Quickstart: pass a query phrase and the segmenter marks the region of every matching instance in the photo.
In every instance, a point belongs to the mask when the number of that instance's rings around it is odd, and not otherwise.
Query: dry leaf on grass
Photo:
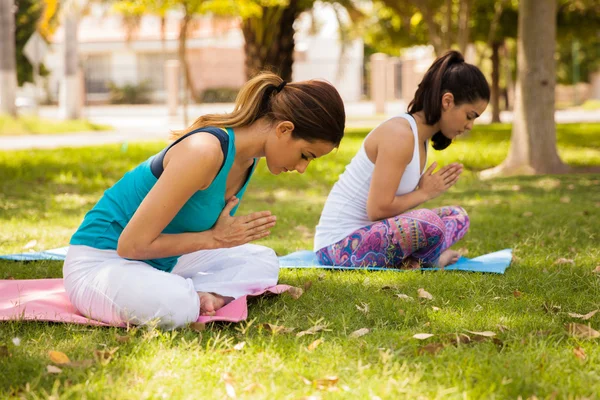
[[[553,265],[560,265],[569,264],[573,265],[574,264],[574,260],[565,258],[560,258],[556,260]]]
[[[414,299],[411,297],[405,294],[396,294],[396,296],[400,299],[409,301],[413,301]]]
[[[265,329],[273,333],[274,334],[282,333],[282,334],[294,332],[295,328],[290,328],[283,326],[276,325],[268,323],[266,323],[262,325]]]
[[[419,288],[417,292],[418,292],[418,297],[430,300],[434,299],[433,298],[433,296],[423,288]]]
[[[53,365],[47,365],[47,372],[53,374],[59,374],[63,371],[61,369]]]
[[[513,296],[516,298],[518,298],[522,296],[522,292],[521,292],[518,290],[514,290],[513,292]]]
[[[586,325],[575,323],[571,323],[567,325],[567,327],[570,335],[582,339],[592,339],[600,337],[600,333],[589,326],[590,325]]]
[[[426,353],[433,355],[434,355],[442,349],[445,347],[442,343],[430,343],[428,344],[423,346],[418,349],[418,355],[422,355]]]
[[[243,342],[240,342],[233,346],[233,349],[239,351],[243,349],[245,347],[246,343],[242,341]]]
[[[579,318],[583,320],[588,320],[594,316],[594,315],[600,311],[600,310],[595,310],[583,315],[582,314],[574,313],[569,312],[568,315],[571,317],[575,318]]]
[[[571,202],[571,198],[568,196],[564,196],[560,198],[560,202],[567,204]]]
[[[320,273],[318,276],[318,280],[324,280],[326,276],[327,275],[323,272],[324,273]]]
[[[70,363],[70,359],[69,358],[66,354],[59,351],[49,351],[49,356],[51,361],[56,364],[61,365]]]
[[[300,296],[301,297],[304,292],[301,288],[293,287],[293,286],[289,288],[287,292],[292,298],[297,300]]]
[[[337,376],[329,376],[327,377],[322,379],[318,379],[313,382],[314,386],[319,390],[324,390],[330,388],[334,386],[338,383],[339,379]]]
[[[306,281],[303,286],[303,290],[306,292],[307,291],[312,287],[313,283],[312,281]]]
[[[357,338],[365,335],[371,331],[367,328],[362,328],[353,332],[348,336],[352,338]]]
[[[309,351],[311,351],[315,350],[318,346],[324,342],[325,341],[321,338],[314,341],[310,344],[309,343],[308,347],[307,347]]]
[[[420,340],[424,340],[429,338],[433,336],[434,336],[434,334],[424,333],[420,333],[413,335],[413,338]]]
[[[442,309],[438,308],[440,307],[432,306],[432,310],[435,311],[439,311]]]
[[[591,272],[596,273],[600,273],[600,265],[599,265],[597,266],[596,266],[594,270]]]
[[[482,332],[474,331],[466,330],[466,331],[475,335],[486,337],[493,337],[497,334],[491,331],[480,331]]]
[[[527,211],[523,213],[522,216],[525,217],[529,217],[533,216],[533,212],[529,211]]]
[[[368,314],[369,310],[369,306],[367,303],[361,302],[361,304],[359,305],[355,305],[357,309],[365,314]]]
[[[583,348],[579,347],[573,349],[573,352],[576,357],[582,360],[585,360],[587,356]]]
[[[112,360],[114,355],[118,349],[118,347],[116,347],[111,349],[97,350],[94,351],[94,356],[97,361],[103,365],[107,364]]]
[[[16,337],[12,339],[13,344],[16,346],[20,346],[21,342],[21,339],[17,337]]]
[[[194,322],[189,324],[190,329],[191,329],[196,332],[201,332],[205,330],[206,330],[206,324],[204,323],[198,322]]]
[[[312,334],[314,334],[321,331],[331,331],[331,329],[327,329],[327,327],[323,325],[317,325],[312,327],[307,330],[299,332],[296,335],[297,337],[301,337],[305,335]]]
[[[31,240],[22,248],[26,250],[29,249],[30,249],[36,246],[37,244],[37,240]]]

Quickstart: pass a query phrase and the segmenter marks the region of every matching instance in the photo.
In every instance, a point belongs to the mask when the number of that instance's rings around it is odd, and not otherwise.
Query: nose
[[[472,130],[474,122],[475,121],[469,121],[467,125],[465,126],[465,130]]]
[[[301,174],[303,174],[308,166],[310,162],[311,161],[306,160],[302,160],[299,164],[296,165],[295,170]]]

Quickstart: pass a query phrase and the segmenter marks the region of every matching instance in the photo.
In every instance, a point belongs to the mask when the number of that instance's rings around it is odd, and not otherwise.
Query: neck
[[[255,158],[263,157],[265,153],[265,146],[270,126],[264,120],[260,119],[249,125],[234,128],[236,149],[235,162],[243,164]]]
[[[439,122],[433,125],[427,125],[424,111],[420,111],[412,115],[416,120],[418,131],[418,135],[421,142],[424,142],[431,139],[434,135],[436,133],[440,130],[439,126]]]

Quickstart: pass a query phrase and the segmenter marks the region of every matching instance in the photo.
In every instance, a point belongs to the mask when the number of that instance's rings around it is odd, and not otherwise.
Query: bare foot
[[[215,293],[205,292],[197,292],[200,302],[200,315],[205,316],[211,316],[215,315],[216,311],[223,307],[226,302],[226,298],[222,296]]]
[[[445,266],[450,265],[456,263],[461,256],[459,252],[458,251],[450,250],[449,249],[442,252],[442,253],[439,258],[438,263],[437,263],[439,267],[443,269]]]

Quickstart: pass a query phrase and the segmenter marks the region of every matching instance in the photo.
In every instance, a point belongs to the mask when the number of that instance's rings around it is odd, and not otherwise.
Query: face
[[[292,137],[294,125],[287,120],[276,125],[274,134],[270,136],[267,142],[265,150],[265,158],[269,169],[272,174],[277,175],[283,172],[297,171],[303,174],[310,162],[315,159],[331,152],[335,147],[332,143],[320,140],[310,142],[303,139],[296,139]]]
[[[473,127],[474,122],[485,110],[488,104],[488,102],[484,100],[479,100],[473,103],[465,103],[457,106],[454,102],[454,96],[450,93],[446,93],[442,98],[442,115],[440,121],[440,130],[443,135],[450,139],[454,139],[466,131],[470,131]]]

